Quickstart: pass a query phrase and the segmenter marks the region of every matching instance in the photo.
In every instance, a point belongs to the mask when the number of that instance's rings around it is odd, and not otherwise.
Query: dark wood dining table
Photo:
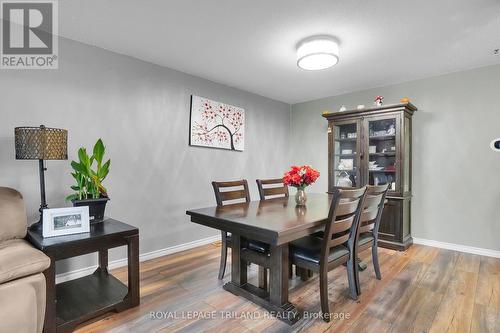
[[[225,284],[222,288],[239,296],[244,297],[265,308],[278,318],[292,325],[301,318],[301,313],[288,300],[289,282],[289,242],[293,241],[323,229],[327,219],[332,196],[328,194],[308,194],[306,206],[296,206],[294,197],[273,199],[267,200],[190,210],[185,213],[191,216],[192,222],[232,233],[231,270],[231,281]],[[247,263],[242,256],[242,251],[246,240],[257,240],[270,245],[269,285],[269,291],[260,288],[247,282]]]

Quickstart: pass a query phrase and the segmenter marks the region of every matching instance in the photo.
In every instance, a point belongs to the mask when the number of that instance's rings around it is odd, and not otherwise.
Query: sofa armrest
[[[26,240],[16,239],[0,243],[0,284],[3,283],[35,274],[40,273],[47,269],[50,265],[50,258],[40,251],[31,246]]]

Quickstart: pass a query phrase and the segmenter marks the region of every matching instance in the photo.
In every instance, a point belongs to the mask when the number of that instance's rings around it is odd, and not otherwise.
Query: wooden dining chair
[[[212,184],[216,198],[217,206],[225,206],[229,200],[230,203],[245,202],[250,202],[250,194],[247,180],[243,179],[244,180],[217,182],[213,180]],[[228,247],[232,247],[232,241],[231,236],[225,231],[221,231],[221,255],[218,279],[222,280],[224,276],[226,267]]]
[[[358,254],[371,247],[372,251],[372,259],[376,276],[377,279],[381,280],[381,275],[378,257],[378,232],[381,218],[389,185],[385,184],[386,185],[368,186],[367,193],[364,203],[364,207],[360,217],[356,254]],[[356,281],[356,287],[358,295],[361,293],[359,279],[359,273],[357,270]]]
[[[250,202],[250,195],[247,180],[237,180],[239,181],[212,182],[216,199],[217,206],[223,206],[228,204],[232,204],[244,202]],[[232,240],[231,235],[224,231],[221,231],[221,255],[218,279],[222,280],[224,276],[226,267],[228,247],[232,247]],[[269,245],[255,240],[248,240],[246,246],[250,249],[257,252],[264,253],[269,252]],[[265,273],[263,268],[259,266],[259,284],[265,288]]]
[[[272,179],[256,179],[257,186],[259,192],[260,200],[266,200],[274,198],[285,198],[289,197],[288,186],[284,184],[283,179],[281,178],[274,178]],[[267,275],[268,277],[267,269],[259,270],[259,286],[264,289],[268,288],[267,287]],[[266,248],[261,247],[259,248],[255,248],[250,244],[250,249],[263,253],[269,252],[269,247],[267,244]],[[290,277],[292,274],[292,266],[290,263]]]
[[[270,198],[281,197],[289,197],[288,187],[289,186],[285,185],[282,178],[277,178],[275,179],[257,179],[256,181],[260,197],[260,200],[265,200]]]
[[[356,300],[358,296],[355,279],[357,272],[357,267],[355,253],[355,243],[357,234],[359,219],[367,189],[363,188],[351,190],[341,190],[337,189],[334,191],[327,222],[326,222],[323,239],[313,236],[307,236],[290,243],[290,256],[291,262],[302,269],[310,270],[319,273],[321,307],[324,321],[329,322],[330,316],[328,294],[328,281],[327,272],[346,263],[348,276],[350,294],[351,298]]]

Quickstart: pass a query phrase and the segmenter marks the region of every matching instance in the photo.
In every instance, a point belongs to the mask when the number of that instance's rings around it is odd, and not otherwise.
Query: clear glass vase
[[[305,206],[307,199],[306,192],[305,194],[305,189],[301,188],[298,188],[295,197],[296,204],[299,206]]]

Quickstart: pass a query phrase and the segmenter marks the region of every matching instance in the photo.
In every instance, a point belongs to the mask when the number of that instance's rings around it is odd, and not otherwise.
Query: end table
[[[91,224],[89,233],[43,238],[41,231],[29,230],[27,236],[32,245],[45,253],[51,260],[51,266],[44,272],[47,288],[44,332],[72,332],[76,326],[90,319],[111,311],[119,312],[132,307],[138,306],[140,302],[139,287],[139,232],[137,228],[116,220],[108,218],[102,222]],[[98,251],[99,265],[93,274],[76,279],[57,284],[55,282],[55,261],[86,254]],[[108,249],[126,245],[128,250],[128,287],[108,272]]]

